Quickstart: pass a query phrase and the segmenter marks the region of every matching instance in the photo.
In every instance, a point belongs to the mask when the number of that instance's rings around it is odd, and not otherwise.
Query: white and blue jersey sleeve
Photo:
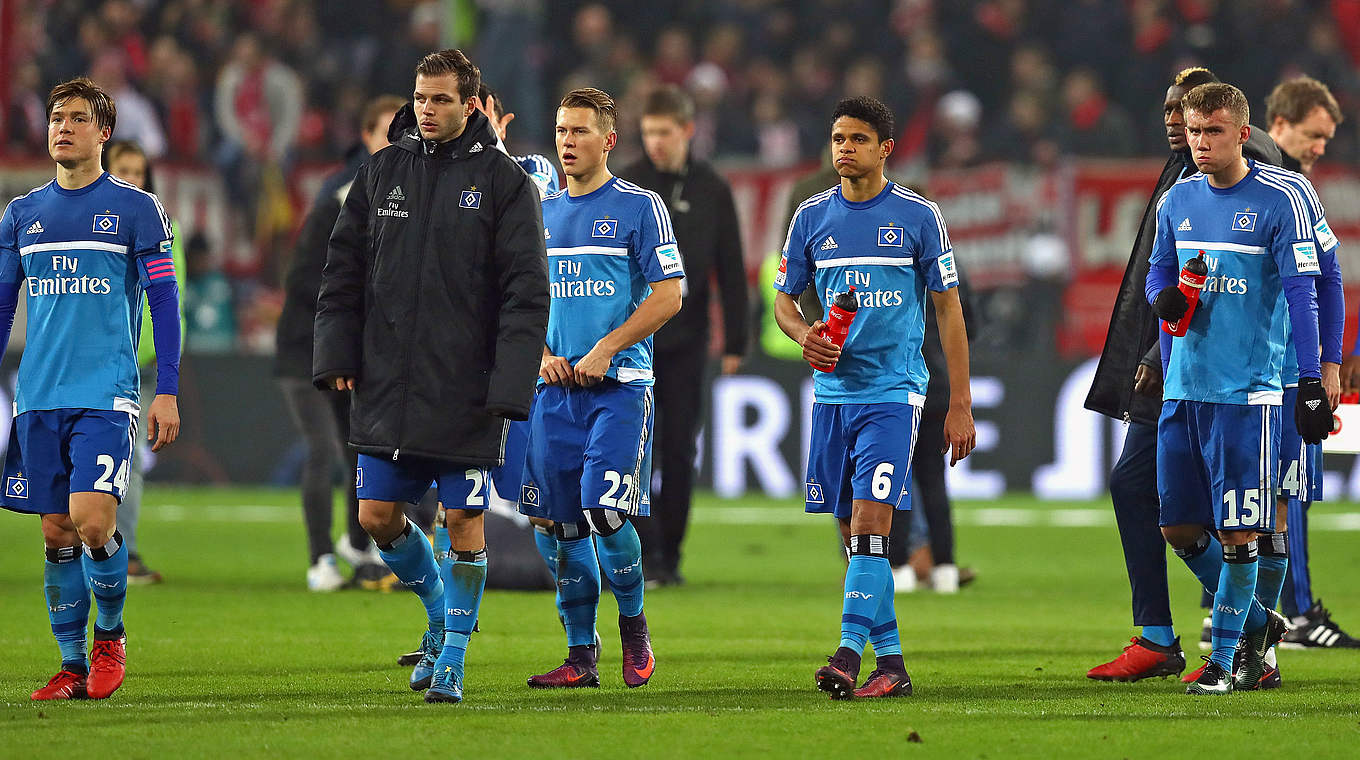
[[[547,158],[539,154],[532,154],[525,156],[512,156],[513,160],[527,173],[538,189],[541,197],[545,198],[549,195],[558,191],[560,187],[558,176],[554,166]]]
[[[574,364],[583,358],[601,338],[624,323],[651,292],[651,282],[684,277],[684,266],[665,205],[656,194],[615,177],[594,192],[574,198],[563,190],[545,197],[543,209],[548,256],[551,302],[547,339],[548,350]],[[606,375],[621,382],[650,385],[653,381],[652,341],[651,336],[615,354]]]
[[[834,372],[816,374],[814,385],[816,400],[822,403],[923,403],[929,376],[921,351],[925,328],[924,312],[927,292],[941,292],[958,285],[957,267],[943,217],[936,203],[890,182],[878,196],[862,203],[844,200],[838,186],[809,198],[795,211],[774,285],[778,291],[797,296],[812,282],[824,307],[838,294],[854,288],[859,307]]]
[[[1345,313],[1343,283],[1338,257],[1339,241],[1327,222],[1325,209],[1311,183],[1302,175],[1275,167],[1262,165],[1261,170],[1263,175],[1283,182],[1297,189],[1312,215],[1313,225],[1313,241],[1318,260],[1319,275],[1317,283],[1317,292],[1321,361],[1339,363],[1341,358]],[[1287,345],[1283,356],[1282,381],[1285,387],[1293,387],[1298,381],[1297,353]]]
[[[1288,340],[1289,311],[1283,291],[1284,278],[1315,277],[1321,272],[1314,236],[1314,218],[1300,188],[1278,178],[1253,161],[1246,177],[1231,188],[1214,188],[1202,173],[1181,180],[1161,199],[1151,266],[1179,271],[1188,260],[1203,253],[1209,274],[1185,336],[1173,339],[1163,398],[1233,404],[1281,404],[1280,375]]]

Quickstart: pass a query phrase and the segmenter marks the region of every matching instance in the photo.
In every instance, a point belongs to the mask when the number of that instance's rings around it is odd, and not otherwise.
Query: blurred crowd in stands
[[[41,159],[45,152],[44,97],[54,83],[85,72],[117,97],[119,138],[137,140],[155,161],[214,166],[246,228],[261,249],[282,245],[299,217],[277,210],[294,166],[339,161],[357,139],[358,112],[371,94],[409,94],[415,60],[428,51],[454,45],[468,51],[516,118],[510,130],[515,152],[551,152],[551,119],[560,92],[588,83],[613,93],[621,105],[621,162],[639,155],[636,110],[649,89],[664,82],[685,87],[698,102],[694,155],[731,164],[774,168],[808,164],[824,150],[827,116],[836,100],[846,94],[873,94],[898,114],[898,145],[891,169],[903,171],[975,166],[993,160],[1051,165],[1067,157],[1161,156],[1166,146],[1159,127],[1162,93],[1175,70],[1202,63],[1248,92],[1258,125],[1264,120],[1264,97],[1281,78],[1306,73],[1328,83],[1348,117],[1329,146],[1329,164],[1360,161],[1360,0],[645,0],[21,0],[9,3],[10,40],[2,46],[0,156]]]

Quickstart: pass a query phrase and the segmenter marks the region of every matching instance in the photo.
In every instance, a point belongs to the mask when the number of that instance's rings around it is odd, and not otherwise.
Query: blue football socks
[[[97,634],[107,634],[114,638],[123,635],[123,612],[127,586],[128,554],[120,533],[116,531],[104,547],[85,547],[83,567],[96,603],[95,629]]]
[[[595,535],[594,539],[599,559],[610,588],[616,600],[620,615],[627,617],[635,617],[643,612],[644,586],[641,559],[641,543],[635,528],[630,521],[625,520],[619,529],[607,535]]]
[[[844,595],[840,646],[861,655],[875,624],[884,595],[892,593],[891,566],[887,558],[888,536],[865,534],[851,536],[851,555],[844,583]]]
[[[1160,646],[1171,646],[1174,642],[1176,637],[1173,626],[1143,626],[1141,636],[1144,639]]]
[[[1248,611],[1252,603],[1260,604],[1254,598],[1257,576],[1257,543],[1253,541],[1245,545],[1237,546],[1224,546],[1222,551],[1223,565],[1211,619],[1211,635],[1213,651],[1210,659],[1224,668],[1227,672],[1232,672],[1233,656],[1248,616]]]
[[[51,629],[58,644],[64,669],[74,672],[88,672],[86,641],[90,601],[85,571],[81,559],[81,548],[77,547],[47,548],[44,569],[44,584]]]
[[[444,626],[444,587],[431,545],[422,532],[417,531],[408,519],[402,532],[389,544],[378,546],[381,557],[396,577],[408,588],[415,592],[425,607],[431,631],[442,631]]]
[[[435,666],[437,672],[446,667],[452,667],[456,682],[461,685],[463,680],[465,656],[471,634],[476,623],[487,576],[487,552],[485,548],[474,552],[453,552],[441,565],[445,604],[444,633],[443,648]]]
[[[1211,595],[1216,595],[1220,586],[1224,562],[1222,545],[1210,532],[1204,532],[1195,544],[1185,549],[1175,549],[1175,553],[1182,559],[1200,581],[1206,592]],[[1267,616],[1264,607],[1253,597],[1249,604],[1244,630],[1253,631],[1266,624]]]
[[[1285,581],[1289,562],[1288,553],[1288,537],[1286,531],[1279,531],[1272,534],[1261,536],[1258,540],[1259,549],[1256,587],[1255,596],[1264,608],[1273,610],[1278,606]]]
[[[588,524],[558,524],[557,595],[558,608],[563,617],[569,646],[594,646],[596,618],[600,594],[600,568]]]
[[[880,659],[892,655],[898,655],[902,653],[897,623],[895,615],[894,594],[891,589],[882,594],[878,610],[873,620],[873,624],[868,633],[868,640],[874,651],[876,657]]]
[[[535,545],[550,573],[555,579],[557,571],[557,562],[558,542],[551,529],[538,525],[534,525],[534,536]]]

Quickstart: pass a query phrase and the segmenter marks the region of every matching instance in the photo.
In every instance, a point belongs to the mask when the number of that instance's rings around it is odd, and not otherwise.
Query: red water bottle
[[[852,323],[856,316],[858,307],[858,303],[853,286],[847,291],[836,295],[828,312],[826,323],[820,334],[838,347],[843,347]],[[830,368],[824,369],[813,365],[814,369],[827,372],[834,371],[836,365],[833,363]]]
[[[1187,261],[1180,273],[1179,284],[1179,290],[1185,295],[1188,305],[1184,315],[1175,322],[1162,321],[1162,330],[1174,337],[1183,337],[1188,331],[1189,324],[1207,279],[1208,269],[1204,260],[1205,252],[1201,250],[1198,256]]]

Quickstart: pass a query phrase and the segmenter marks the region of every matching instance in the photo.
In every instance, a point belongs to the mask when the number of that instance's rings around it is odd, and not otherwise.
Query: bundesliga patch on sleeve
[[[1318,221],[1314,227],[1317,238],[1317,241],[1323,252],[1329,252],[1337,245],[1339,241],[1332,231],[1326,219],[1324,218]]]
[[[787,265],[788,259],[787,255],[781,255],[781,257],[777,273],[774,279],[774,284],[777,286],[785,286],[787,279]]]
[[[1293,251],[1297,271],[1301,274],[1315,274],[1320,273],[1320,269],[1316,250],[1313,242],[1298,242],[1293,244]]]
[[[937,258],[937,264],[942,283],[946,286],[958,284],[958,276],[952,251],[943,254]]]
[[[679,273],[683,273],[683,265],[678,248],[677,244],[673,243],[669,243],[656,247],[655,254],[661,267],[662,273],[668,275]]]

